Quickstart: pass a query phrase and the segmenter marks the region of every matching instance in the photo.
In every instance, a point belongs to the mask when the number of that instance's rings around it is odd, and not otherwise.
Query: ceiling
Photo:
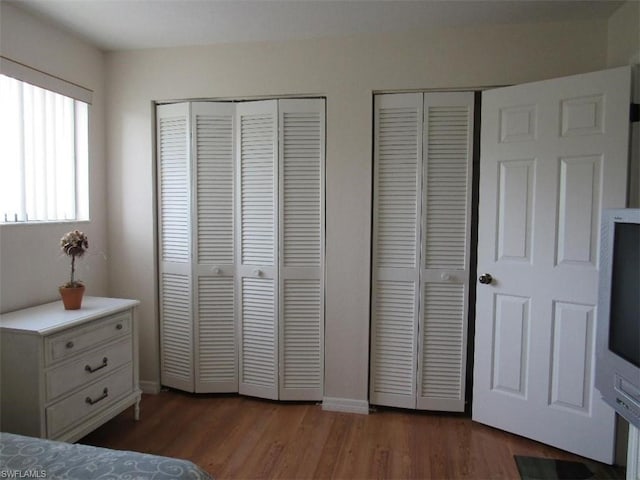
[[[596,19],[607,19],[624,1],[603,0],[287,0],[2,0],[28,11],[78,35],[104,50],[120,50],[255,41],[271,41],[344,35],[374,32],[395,32],[438,27]]]

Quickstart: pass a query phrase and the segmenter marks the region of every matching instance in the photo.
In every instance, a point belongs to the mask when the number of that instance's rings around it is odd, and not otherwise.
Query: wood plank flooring
[[[250,478],[311,479],[518,479],[519,475],[513,458],[514,454],[573,460],[582,460],[577,456],[510,434],[475,423],[465,416],[428,413],[393,409],[380,409],[369,415],[326,412],[314,403],[280,403],[232,395],[194,395],[168,390],[156,395],[144,395],[141,405],[141,419],[136,423],[131,408],[82,439],[80,443],[189,459],[219,479]]]

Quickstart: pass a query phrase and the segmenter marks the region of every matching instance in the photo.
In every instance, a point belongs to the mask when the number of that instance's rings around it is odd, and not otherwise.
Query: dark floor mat
[[[514,457],[522,480],[583,480],[587,479],[602,480],[625,480],[625,467],[611,466],[594,462],[578,462],[545,458],[521,456],[515,455]]]

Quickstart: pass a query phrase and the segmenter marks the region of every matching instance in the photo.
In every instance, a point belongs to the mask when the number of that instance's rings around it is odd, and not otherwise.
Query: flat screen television
[[[604,210],[601,225],[600,262],[598,296],[596,343],[596,386],[605,401],[630,423],[640,429],[640,209]]]

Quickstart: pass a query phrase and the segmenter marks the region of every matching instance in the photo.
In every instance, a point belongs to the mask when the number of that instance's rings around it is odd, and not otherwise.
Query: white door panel
[[[159,278],[161,341],[161,381],[163,385],[194,392],[193,358],[192,354],[194,330],[192,320],[191,230],[190,183],[191,168],[189,135],[190,127],[190,105],[186,103],[162,105],[157,108],[158,196],[159,258]]]
[[[234,237],[233,233],[234,187],[234,126],[235,106],[228,102],[192,102],[191,107],[192,145],[192,182],[193,202],[192,215],[193,269],[194,283],[193,287],[194,307],[193,321],[195,326],[194,351],[195,391],[199,393],[224,392],[236,392],[238,388],[238,375],[234,303]]]
[[[419,264],[422,150],[423,95],[418,93],[381,95],[375,97],[375,128],[376,147],[374,151],[374,204],[371,354],[370,401],[374,404],[411,408],[416,406],[417,363],[419,295]]]
[[[324,340],[323,329],[324,307],[324,279],[322,266],[324,257],[324,154],[325,111],[324,100],[318,99],[279,100],[279,194],[278,203],[280,223],[279,234],[279,335],[280,339],[279,360],[279,398],[283,400],[321,400],[323,395],[323,360]]]
[[[236,196],[236,219],[236,279],[239,343],[239,393],[273,399],[278,399],[278,345],[277,262],[278,215],[277,208],[278,188],[277,119],[277,100],[241,103],[237,108],[236,122],[239,138],[237,143]]]
[[[605,462],[613,461],[614,413],[601,400],[593,385],[595,316],[597,296],[598,234],[601,209],[625,206],[630,89],[630,73],[627,67],[489,91],[483,94],[478,253],[478,274],[489,273],[494,277],[490,284],[479,284],[477,290],[473,414],[475,420]]]
[[[423,160],[421,243],[421,285],[419,318],[417,408],[424,409],[463,412],[465,405],[468,296],[471,213],[474,94],[470,92],[424,93]]]

